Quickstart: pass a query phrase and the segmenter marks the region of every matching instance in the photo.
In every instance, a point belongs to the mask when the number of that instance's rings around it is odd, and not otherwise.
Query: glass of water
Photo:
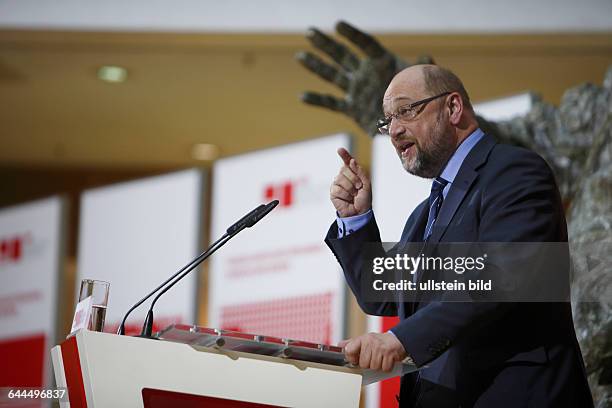
[[[92,295],[92,304],[91,319],[88,325],[88,330],[102,332],[104,329],[105,316],[107,307],[110,282],[88,279],[82,279],[79,296],[79,302]]]

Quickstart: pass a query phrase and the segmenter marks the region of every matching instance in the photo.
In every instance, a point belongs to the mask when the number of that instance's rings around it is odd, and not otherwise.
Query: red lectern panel
[[[170,407],[193,408],[200,408],[204,407],[209,408],[283,408],[279,406],[263,404],[220,398],[190,394],[161,390],[157,389],[143,388],[142,391],[143,403],[145,408],[165,408]]]

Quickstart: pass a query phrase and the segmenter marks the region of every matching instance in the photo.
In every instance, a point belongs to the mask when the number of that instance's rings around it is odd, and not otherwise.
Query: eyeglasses
[[[396,113],[390,115],[378,121],[377,126],[379,132],[384,135],[388,135],[389,133],[391,123],[393,119],[396,119],[404,121],[408,121],[413,119],[425,108],[426,104],[433,100],[450,94],[452,92],[445,92],[438,95],[427,98],[399,107]]]

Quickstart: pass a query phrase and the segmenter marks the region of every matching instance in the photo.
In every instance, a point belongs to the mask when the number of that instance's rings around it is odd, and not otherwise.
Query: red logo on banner
[[[288,209],[293,209],[297,206],[310,205],[320,205],[321,202],[328,202],[329,185],[327,180],[318,180],[316,181],[310,180],[308,176],[303,176],[280,182],[273,182],[264,184],[263,192],[264,200],[269,201],[276,199],[280,202],[278,207]]]
[[[294,202],[294,194],[295,182],[289,181],[284,183],[278,184],[271,184],[265,187],[264,192],[265,200],[270,201],[275,199],[279,199],[279,206],[283,207],[287,207],[291,206]]]
[[[23,254],[23,249],[24,237],[14,237],[16,238],[4,239],[0,239],[0,262],[18,262],[22,258]]]

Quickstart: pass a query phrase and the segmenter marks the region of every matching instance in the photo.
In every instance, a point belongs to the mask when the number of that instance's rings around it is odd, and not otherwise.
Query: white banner
[[[0,210],[0,360],[3,368],[0,372],[0,386],[47,386],[50,378],[49,349],[55,342],[57,322],[58,286],[63,258],[64,240],[63,242],[64,202],[58,197],[54,197]]]
[[[203,173],[198,170],[189,170],[88,190],[82,195],[77,268],[78,272],[77,293],[82,278],[108,281],[110,285],[105,331],[115,331],[124,315],[130,307],[197,255],[200,251],[200,233],[202,229],[202,210]],[[174,322],[195,323],[196,314],[197,270],[193,272],[164,295],[156,305],[154,332]],[[126,334],[139,332],[150,302],[148,301],[132,313],[126,327]]]
[[[342,273],[323,241],[326,231],[335,217],[329,198],[330,183],[342,163],[335,150],[340,147],[349,148],[350,140],[348,135],[341,134],[255,152],[221,160],[214,165],[211,240],[217,239],[234,222],[261,203],[279,199],[280,205],[263,220],[251,229],[244,231],[212,258],[210,269],[209,325],[252,333],[325,343],[335,343],[343,337],[346,287]]]

